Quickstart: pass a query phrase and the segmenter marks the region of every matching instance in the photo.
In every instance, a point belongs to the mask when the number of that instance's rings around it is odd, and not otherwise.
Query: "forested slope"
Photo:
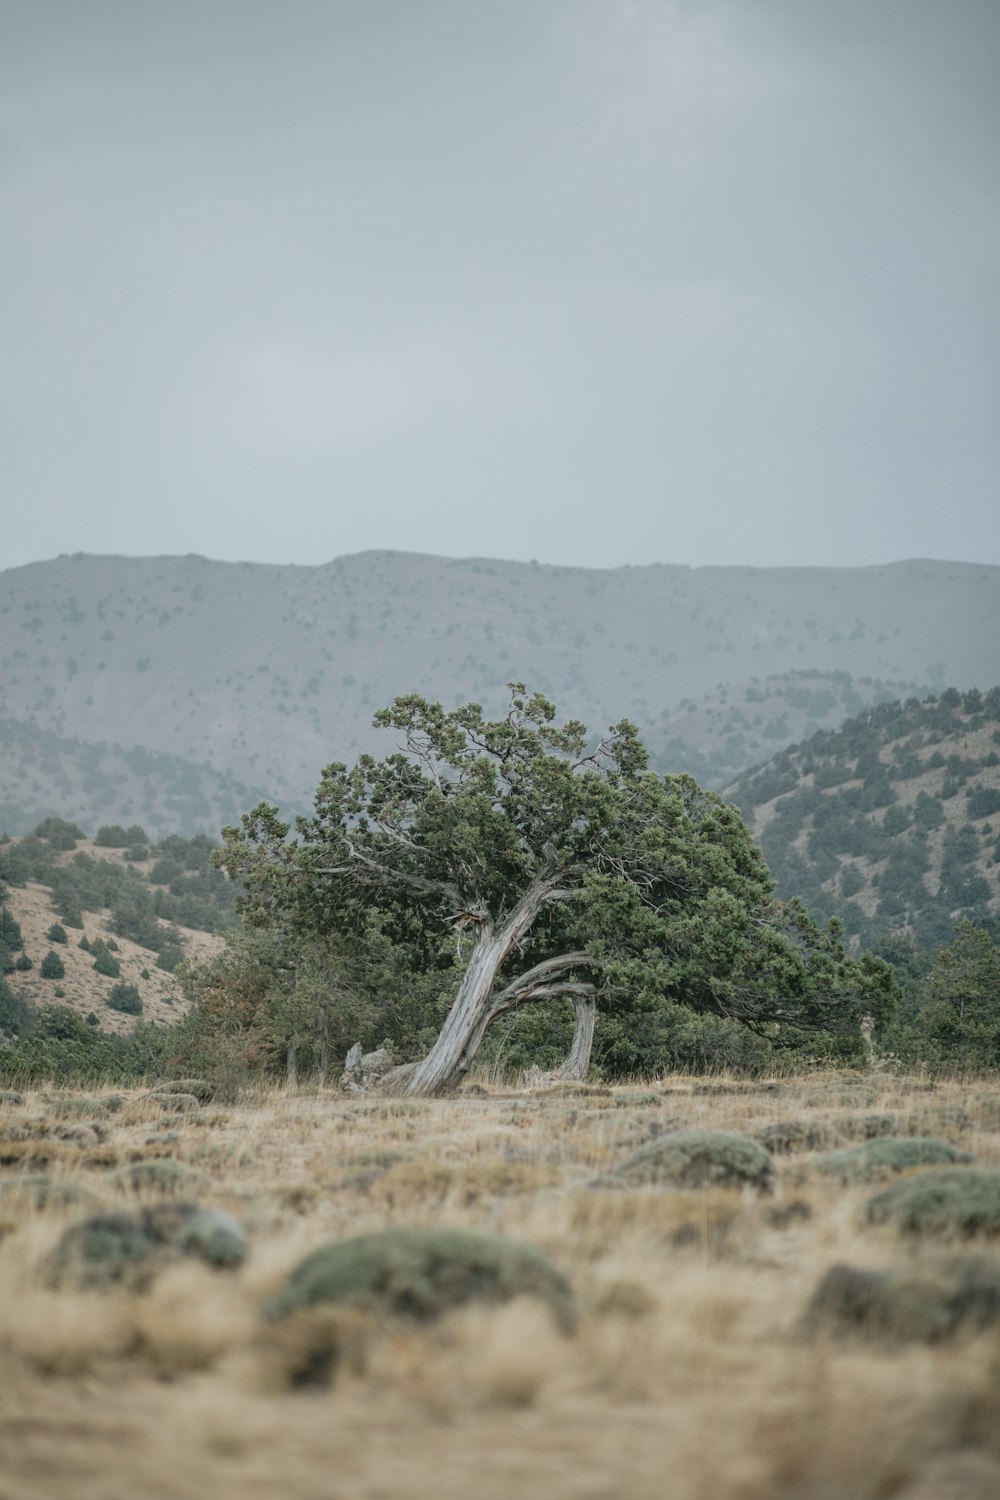
[[[939,696],[878,705],[856,716],[836,732],[822,732],[782,751],[735,782],[726,794],[741,807],[760,842],[782,897],[800,896],[815,917],[839,916],[851,937],[867,945],[893,933],[906,933],[928,949],[948,943],[956,923],[965,918],[1000,937],[1000,688],[986,692],[947,690]]]

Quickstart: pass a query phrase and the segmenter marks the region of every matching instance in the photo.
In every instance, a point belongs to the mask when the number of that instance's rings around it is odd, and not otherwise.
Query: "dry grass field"
[[[829,1169],[828,1152],[877,1139],[934,1137],[976,1158],[946,1171],[990,1173],[1000,1167],[1000,1085],[830,1074],[760,1083],[672,1078],[637,1088],[567,1086],[541,1093],[503,1091],[487,1082],[448,1101],[404,1102],[284,1089],[225,1105],[132,1092],[27,1091],[0,1104],[0,1500],[396,1500],[613,1500],[884,1500],[953,1500],[1000,1495],[1000,1327],[971,1322],[908,1339],[914,1287],[943,1286],[949,1256],[991,1255],[989,1230],[960,1242],[865,1223],[866,1203],[885,1186],[891,1167]],[[320,1245],[397,1226],[473,1230],[525,1242],[547,1254],[572,1285],[577,1313],[569,1329],[539,1300],[471,1301],[424,1322],[334,1303],[270,1320],[264,1310],[296,1264]],[[175,1197],[192,1199],[238,1220],[248,1248],[242,1265],[218,1270],[195,1255],[165,1254],[157,1270],[96,1288],[53,1278],[54,1250],[66,1230],[96,1212],[139,1212]],[[736,1133],[774,1147],[770,1190],[711,1181],[700,1187],[660,1185],[614,1174],[634,1151],[687,1128]],[[847,1330],[804,1315],[820,1278],[834,1265],[899,1272],[908,1289],[898,1327],[864,1315]],[[993,1275],[989,1316],[1000,1307],[1000,1281],[986,1258],[977,1274]],[[908,1165],[905,1177],[943,1169]]]

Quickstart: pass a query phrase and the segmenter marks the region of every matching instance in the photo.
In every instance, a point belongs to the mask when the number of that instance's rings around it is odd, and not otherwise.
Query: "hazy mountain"
[[[92,834],[104,823],[141,823],[155,839],[168,834],[190,835],[202,831],[216,831],[267,794],[264,788],[249,788],[228,773],[179,757],[146,749],[65,737],[29,721],[0,717],[0,829],[14,835],[27,833],[48,816],[70,817]]]
[[[654,768],[664,774],[686,769],[705,786],[721,790],[743,772],[769,758],[777,749],[810,736],[822,727],[834,727],[871,704],[888,702],[918,690],[918,684],[886,683],[873,678],[853,679],[845,672],[824,672],[813,670],[723,684],[696,699],[684,698],[675,708],[665,709],[656,722],[643,728],[643,738]]]
[[[0,712],[61,736],[171,754],[269,792],[286,807],[308,804],[322,764],[392,743],[370,729],[371,712],[401,692],[416,690],[452,705],[469,697],[499,708],[506,679],[524,680],[596,730],[626,714],[644,726],[721,684],[810,669],[876,680],[968,687],[993,681],[1000,614],[1000,568],[924,561],[861,569],[690,568],[663,565],[602,571],[377,551],[311,567],[219,563],[196,556],[152,558],[68,556],[0,573]]]
[[[948,690],[938,697],[879,705],[857,716],[834,732],[821,732],[780,752],[729,788],[726,795],[739,805],[760,842],[782,897],[800,896],[815,917],[840,916],[848,934],[868,944],[895,932],[907,932],[927,948],[948,943],[956,923],[966,917],[1000,937],[1000,687],[985,693]]]

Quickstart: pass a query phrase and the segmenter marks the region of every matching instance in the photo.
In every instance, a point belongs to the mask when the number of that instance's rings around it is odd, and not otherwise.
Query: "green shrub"
[[[773,1122],[755,1131],[754,1137],[772,1154],[789,1154],[800,1151],[812,1151],[831,1144],[838,1138],[835,1127],[826,1121],[806,1120],[799,1118],[790,1118]]]
[[[48,1278],[52,1284],[104,1289],[121,1283],[140,1288],[147,1285],[159,1268],[183,1256],[192,1254],[218,1268],[235,1267],[246,1257],[244,1234],[234,1219],[218,1210],[202,1208],[192,1202],[149,1207],[136,1214],[120,1213],[97,1215],[66,1231],[47,1264]]]
[[[40,966],[40,974],[43,979],[62,979],[65,975],[65,966],[59,955],[51,949],[43,959]]]
[[[520,1295],[536,1296],[547,1303],[561,1327],[571,1326],[575,1312],[570,1284],[543,1252],[534,1247],[497,1236],[454,1229],[396,1227],[323,1246],[300,1263],[276,1297],[265,1308],[271,1320],[321,1304],[332,1303],[418,1321],[428,1321],[471,1300],[503,1302]]]
[[[186,1077],[177,1079],[169,1079],[150,1092],[155,1096],[167,1093],[187,1095],[193,1096],[200,1105],[213,1100],[215,1093],[215,1086],[207,1079]]]
[[[192,1094],[164,1090],[151,1092],[147,1097],[155,1101],[164,1112],[177,1114],[184,1113],[195,1113],[200,1107],[199,1100]]]
[[[17,1036],[30,1029],[34,1014],[34,1008],[31,1003],[11,988],[0,973],[0,1036],[8,1037]]]
[[[961,1328],[984,1329],[1000,1320],[1000,1259],[982,1256],[942,1262],[932,1267],[901,1267],[879,1270],[861,1270],[837,1264],[828,1271],[815,1290],[805,1313],[804,1328],[807,1333],[858,1334],[869,1339],[891,1343],[910,1341],[936,1342],[948,1337]]]
[[[33,831],[32,837],[46,841],[53,850],[66,851],[75,849],[77,840],[85,838],[85,833],[75,824],[56,817],[49,817],[39,824]]]
[[[20,926],[5,905],[0,902],[0,946],[12,954],[23,949],[23,936]]]
[[[105,1119],[109,1112],[105,1102],[97,1098],[71,1096],[54,1099],[49,1106],[54,1119]]]
[[[121,982],[112,986],[106,998],[106,1003],[110,1009],[127,1014],[138,1015],[142,1013],[143,1003],[140,993],[134,985]]]
[[[905,1177],[883,1189],[868,1201],[865,1217],[870,1224],[892,1224],[903,1233],[949,1237],[1000,1234],[1000,1169],[952,1166],[929,1169],[913,1177]]]
[[[52,1285],[102,1289],[121,1283],[139,1286],[147,1283],[151,1276],[154,1242],[137,1218],[126,1212],[96,1215],[67,1230],[56,1247],[46,1266],[47,1278]]]
[[[170,1157],[132,1163],[113,1174],[111,1180],[114,1185],[123,1191],[158,1193],[165,1196],[176,1196],[201,1190],[208,1186],[208,1181],[203,1174]]]
[[[64,1005],[49,1005],[33,1010],[31,1023],[13,1043],[0,1048],[0,1083],[9,1082],[16,1085],[45,1081],[63,1084],[91,1083],[99,1081],[120,1083],[142,1077],[156,1064],[170,1045],[167,1033],[140,1023],[128,1037],[112,1036],[87,1023],[72,1009]]]
[[[57,922],[52,924],[47,931],[46,936],[50,942],[60,944],[67,944],[68,940],[67,933],[64,926]]]
[[[974,1157],[947,1141],[921,1136],[902,1138],[885,1136],[848,1149],[833,1151],[817,1158],[813,1164],[821,1173],[837,1177],[845,1184],[870,1182],[915,1168],[974,1162]]]
[[[612,1174],[612,1179],[627,1186],[664,1185],[688,1188],[698,1188],[709,1185],[736,1186],[748,1185],[766,1193],[772,1189],[775,1174],[771,1155],[763,1145],[745,1136],[725,1132],[688,1129],[666,1134],[633,1152]]]
[[[118,978],[121,972],[120,962],[110,953],[105,950],[98,953],[93,965],[94,970],[98,973],[107,977]]]
[[[132,825],[127,829],[119,825],[103,825],[97,829],[94,842],[99,847],[120,848],[147,846],[149,842],[148,835],[140,825]]]
[[[21,953],[15,962],[14,967],[16,971],[25,972],[33,969],[33,960],[25,953]]]

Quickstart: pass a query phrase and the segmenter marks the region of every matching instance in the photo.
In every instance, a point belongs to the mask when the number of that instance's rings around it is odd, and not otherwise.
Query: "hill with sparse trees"
[[[866,945],[904,934],[928,949],[948,943],[957,922],[968,921],[1000,938],[1000,687],[985,692],[948,690],[932,697],[875,705],[834,731],[822,731],[782,751],[732,784],[726,795],[740,807],[760,843],[781,896],[800,896],[816,919],[840,918],[850,938]]]
[[[641,567],[598,570],[372,551],[312,567],[223,563],[196,556],[147,558],[68,556],[0,573],[0,716],[60,741],[39,743],[36,769],[21,742],[0,755],[5,820],[25,829],[45,815],[145,823],[157,834],[216,830],[246,787],[248,806],[261,788],[287,812],[306,808],[323,765],[391,749],[386,733],[371,727],[372,712],[399,694],[416,691],[449,707],[471,700],[497,712],[509,680],[524,680],[597,731],[625,715],[639,725],[667,770],[691,770],[715,785],[789,741],[854,709],[849,692],[870,696],[858,683],[965,689],[993,681],[1000,614],[1000,567],[921,561],[858,569]],[[728,685],[744,684],[715,723],[707,706],[699,730],[686,705]],[[780,703],[766,683],[793,672]],[[751,688],[767,696],[752,712]],[[737,709],[749,722],[726,727]]]

